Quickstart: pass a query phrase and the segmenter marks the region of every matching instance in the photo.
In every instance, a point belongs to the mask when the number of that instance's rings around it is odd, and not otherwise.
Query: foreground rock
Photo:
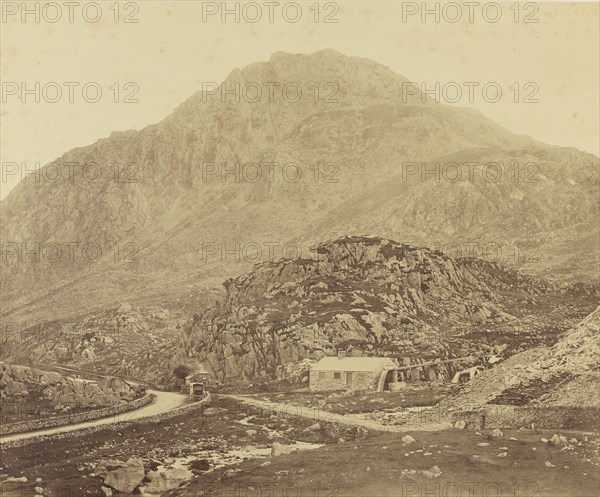
[[[104,484],[119,492],[128,493],[132,493],[141,483],[145,475],[143,463],[142,459],[133,457],[126,462],[115,460],[107,461],[100,464],[95,471],[97,475],[104,478]]]
[[[147,477],[151,482],[144,488],[144,493],[160,493],[179,487],[180,484],[194,477],[194,473],[186,469],[176,468],[169,468],[156,471],[152,471],[148,472]]]

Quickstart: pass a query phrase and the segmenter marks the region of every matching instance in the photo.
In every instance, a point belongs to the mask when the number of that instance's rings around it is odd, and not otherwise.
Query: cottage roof
[[[367,372],[380,370],[386,368],[395,368],[397,366],[392,359],[384,357],[324,357],[310,368],[316,371],[337,371],[360,372]]]
[[[201,369],[198,370],[186,376],[185,379],[191,379],[197,376],[211,375],[210,374],[208,371]]]

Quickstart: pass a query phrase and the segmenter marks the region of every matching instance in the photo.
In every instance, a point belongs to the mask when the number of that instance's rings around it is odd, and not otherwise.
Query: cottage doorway
[[[345,380],[346,386],[352,386],[352,381],[353,377],[352,376],[352,372],[346,372],[346,375]]]

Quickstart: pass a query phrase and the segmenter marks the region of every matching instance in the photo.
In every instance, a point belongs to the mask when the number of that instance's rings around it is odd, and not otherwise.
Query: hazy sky
[[[23,20],[19,2],[2,1],[1,41],[3,96],[0,158],[4,169],[7,162],[27,163],[27,170],[55,159],[69,149],[90,144],[116,130],[138,129],[160,120],[201,87],[202,82],[221,82],[234,68],[268,59],[273,52],[309,53],[330,47],[346,54],[372,58],[409,79],[433,89],[438,81],[452,99],[456,85],[463,87],[463,99],[458,104],[477,108],[510,130],[553,144],[571,146],[599,155],[599,3],[545,3],[520,5],[518,22],[512,3],[501,3],[501,18],[495,23],[489,22],[499,14],[492,9],[483,13],[481,6],[472,8],[472,23],[467,6],[462,6],[462,20],[452,23],[457,10],[441,10],[438,23],[432,13],[422,20],[420,2],[336,2],[320,2],[319,22],[315,22],[314,1],[299,2],[302,18],[296,23],[286,21],[281,10],[289,1],[274,7],[274,22],[269,22],[269,7],[263,2],[256,2],[264,15],[255,23],[248,22],[257,14],[249,6],[237,23],[231,14],[223,21],[218,13],[203,20],[203,12],[222,2],[179,1],[154,1],[121,2],[117,13],[113,1],[99,2],[101,12],[82,0],[69,21],[69,7],[59,0],[61,18],[52,24],[59,12],[41,2],[29,2],[29,8],[40,13],[39,23],[31,13]],[[498,103],[486,102],[478,89],[474,93],[474,102],[469,103],[466,82],[493,83],[504,91]],[[40,82],[41,101],[37,104],[33,93],[22,103],[21,82],[31,89]],[[21,179],[18,173],[7,180],[2,172],[1,198]],[[80,89],[87,84],[87,100],[94,100],[96,87],[103,92],[97,103],[86,102]],[[137,103],[123,103],[124,98],[137,89]],[[297,13],[292,5],[286,12],[290,21]],[[328,13],[337,23],[322,22]],[[69,83],[73,89],[73,102],[69,102]],[[63,89],[59,99],[55,87]],[[539,102],[524,103],[528,97]],[[525,17],[538,23],[524,23]],[[114,102],[117,87],[119,103]]]

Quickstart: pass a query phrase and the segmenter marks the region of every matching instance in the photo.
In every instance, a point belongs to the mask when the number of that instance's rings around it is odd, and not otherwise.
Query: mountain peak
[[[596,282],[598,243],[598,184],[588,180],[598,168],[598,158],[530,141],[517,136],[478,113],[422,100],[419,93],[403,99],[404,78],[377,62],[327,49],[308,54],[274,53],[270,61],[256,62],[233,72],[222,89],[216,84],[209,93],[197,92],[161,122],[137,132],[116,133],[93,144],[71,150],[55,161],[64,165],[60,181],[23,182],[1,203],[0,230],[9,247],[71,241],[101,243],[103,258],[92,264],[81,255],[72,262],[66,248],[57,264],[33,264],[29,255],[6,253],[0,277],[7,307],[31,314],[31,309],[19,302],[33,289],[45,288],[56,300],[30,296],[46,304],[39,309],[40,319],[61,309],[66,313],[81,312],[120,295],[143,294],[150,279],[159,296],[166,291],[162,275],[168,273],[172,287],[183,288],[195,272],[204,271],[211,285],[250,266],[245,257],[201,260],[197,248],[207,241],[224,251],[251,242],[261,245],[263,260],[269,243],[295,243],[303,250],[321,241],[361,233],[418,241],[419,246],[446,246],[457,243],[465,251],[473,241],[480,248],[494,246],[492,257],[543,275]],[[139,272],[130,264],[115,265],[111,250],[118,242],[123,247],[139,247]],[[101,161],[102,175],[94,184],[77,173],[71,182],[68,163],[87,164]],[[287,83],[295,83],[302,88],[302,98],[293,101],[282,91]],[[251,98],[259,86],[263,95],[258,101],[232,96],[238,82]],[[77,280],[78,294],[90,296],[73,304],[66,281]],[[292,163],[302,166],[302,175],[297,182],[289,181]],[[473,172],[445,167],[453,162],[465,165],[479,162]],[[261,164],[260,180],[255,182],[248,164]],[[498,162],[500,176],[486,168]],[[273,99],[266,85],[276,83]],[[114,163],[123,166],[116,179]],[[572,246],[583,256],[575,261]],[[100,277],[106,285],[93,285]],[[40,178],[54,177],[50,170]],[[48,288],[55,284],[64,292]]]
[[[270,61],[275,62],[279,60],[285,59],[302,57],[319,58],[330,58],[351,59],[356,57],[351,57],[336,50],[328,48],[324,48],[316,51],[309,54],[301,53],[293,53],[289,52],[281,51],[274,52],[271,56]]]

